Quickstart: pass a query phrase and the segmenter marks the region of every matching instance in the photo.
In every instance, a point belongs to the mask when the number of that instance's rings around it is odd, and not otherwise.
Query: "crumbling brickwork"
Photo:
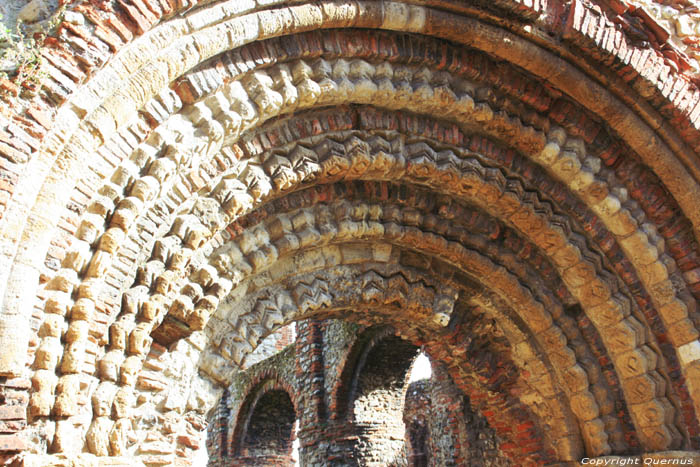
[[[12,0],[1,5],[6,26],[24,20],[13,48],[0,48],[0,382],[0,460],[21,465],[186,465],[206,458],[206,428],[217,419],[213,446],[233,446],[239,405],[254,388],[295,406],[302,463],[344,462],[352,451],[369,463],[380,443],[399,463],[410,458],[401,435],[384,435],[371,416],[375,391],[405,433],[397,387],[407,358],[386,370],[385,364],[404,342],[424,350],[443,370],[452,390],[430,389],[430,408],[454,405],[454,423],[433,417],[427,425],[447,423],[453,448],[438,451],[465,465],[465,444],[515,465],[574,465],[585,459],[700,461],[700,209],[700,94],[697,65],[698,7],[694,1],[612,0],[339,1],[235,0]],[[281,375],[267,356],[293,340],[295,345],[279,354],[294,361]],[[233,382],[267,364],[268,376],[237,390]],[[391,329],[398,346],[382,348],[382,334],[362,336],[361,330]],[[481,444],[459,426],[471,419],[484,437]],[[415,442],[431,432],[412,424]],[[296,336],[274,334],[296,322]]]
[[[500,441],[484,417],[473,411],[469,400],[454,384],[445,369],[438,364],[433,364],[432,377],[428,380],[420,380],[410,384],[407,391],[403,417],[406,428],[405,441],[408,454],[408,465],[417,467],[422,466],[436,466],[459,465],[503,467],[513,465],[499,449]]]
[[[483,417],[472,411],[469,401],[451,379],[446,369],[439,363],[433,365],[433,376],[429,379],[409,383],[408,376],[419,349],[409,342],[397,337],[389,327],[364,328],[341,321],[332,320],[321,322],[302,322],[299,327],[321,333],[324,346],[320,349],[326,369],[323,375],[298,370],[310,357],[317,362],[312,347],[302,344],[304,333],[300,333],[297,343],[236,375],[221,401],[209,430],[208,443],[210,466],[250,465],[293,465],[286,450],[293,437],[289,429],[298,419],[300,439],[298,457],[302,465],[434,466],[465,465],[508,466],[512,464],[499,449],[500,441]],[[423,464],[417,454],[413,426],[425,426],[421,440]],[[302,398],[315,386],[329,396],[323,402],[315,398]],[[248,437],[257,439],[257,451],[248,447]],[[268,424],[268,408],[275,417],[276,424]],[[336,405],[326,406],[327,400],[339,401]],[[261,433],[259,427],[266,427],[272,430]],[[268,406],[267,395],[276,402]],[[291,419],[288,408],[295,410]],[[346,375],[338,381],[336,374]]]

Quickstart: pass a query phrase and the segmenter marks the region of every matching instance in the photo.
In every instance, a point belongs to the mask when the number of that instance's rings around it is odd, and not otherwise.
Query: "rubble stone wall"
[[[326,374],[338,373],[332,363],[339,360],[351,366],[353,377],[343,383],[351,388],[339,388],[334,379],[322,379],[323,390],[329,393],[338,391],[350,399],[350,412],[327,407],[326,417],[317,417],[300,426],[299,458],[302,465],[439,466],[460,465],[508,466],[510,462],[499,449],[500,440],[484,418],[472,411],[469,400],[451,379],[446,369],[439,363],[433,364],[433,375],[430,379],[408,384],[408,375],[419,348],[397,337],[386,327],[366,329],[337,320],[300,323],[301,329],[318,328],[323,334],[323,358],[327,363]],[[293,465],[288,449],[294,438],[288,430],[301,415],[310,412],[309,408],[297,402],[295,419],[279,411],[308,392],[316,375],[298,371],[299,363],[308,357],[303,354],[311,349],[297,343],[237,374],[227,389],[211,422],[208,436],[209,466],[254,465]],[[425,427],[422,442],[425,462],[421,463],[413,441],[411,427],[417,425]],[[282,398],[272,407],[265,407],[264,395],[273,393]],[[257,449],[247,447],[246,441],[253,431],[258,435]],[[256,432],[258,426],[267,426],[271,431],[261,434]],[[291,397],[289,404],[281,402],[288,390]],[[277,424],[265,424],[273,412]],[[352,358],[358,352],[361,358]]]

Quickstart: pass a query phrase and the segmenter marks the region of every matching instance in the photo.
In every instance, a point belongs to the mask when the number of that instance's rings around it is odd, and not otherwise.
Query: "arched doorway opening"
[[[234,434],[230,459],[222,459],[223,465],[242,466],[270,466],[274,465],[285,466],[294,465],[294,443],[296,439],[296,432],[295,427],[297,419],[295,408],[290,396],[284,389],[270,388],[264,385],[256,391],[251,393],[240,409],[239,419]]]

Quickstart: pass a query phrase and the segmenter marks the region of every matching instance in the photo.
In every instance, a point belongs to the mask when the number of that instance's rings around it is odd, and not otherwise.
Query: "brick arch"
[[[132,306],[134,305],[130,305],[128,306]]]
[[[294,438],[293,426],[297,418],[297,393],[290,384],[267,371],[255,377],[243,392],[244,396],[233,409],[230,417],[234,421],[234,428],[228,441],[234,465],[258,465],[262,462],[283,462],[291,458],[292,442]],[[273,393],[278,396],[283,394],[288,397],[292,411],[293,417],[291,425],[284,425],[284,429],[289,428],[289,438],[282,440],[270,440],[274,445],[263,451],[274,451],[269,457],[250,448],[250,437],[251,423],[255,423],[255,417],[261,417],[259,404],[264,403],[266,396],[269,397]],[[283,423],[287,421],[288,413],[281,413],[278,422]],[[280,410],[288,407],[263,407],[262,409],[271,408]],[[265,420],[270,424],[273,419]]]
[[[247,415],[243,409],[245,404],[255,398],[261,393],[272,390],[279,390],[288,393],[296,412],[298,405],[298,394],[291,385],[290,382],[281,377],[274,369],[267,368],[262,371],[255,374],[240,391],[243,397],[237,400],[232,408],[231,414],[231,418],[237,421],[243,421]],[[232,433],[228,440],[228,444],[232,444],[236,435]],[[236,430],[242,427],[240,423],[235,423]]]
[[[75,415],[76,404],[67,395],[90,387],[78,376],[102,370],[91,368],[90,355],[100,354],[105,349],[148,352],[148,326],[162,311],[159,299],[171,290],[173,282],[189,260],[188,254],[219,241],[206,242],[221,231],[201,229],[206,215],[200,212],[193,219],[182,216],[172,223],[172,236],[164,232],[152,232],[172,243],[160,243],[150,262],[142,258],[129,264],[123,282],[130,287],[131,265],[142,267],[136,275],[137,287],[151,287],[156,298],[144,302],[128,293],[123,300],[123,310],[138,310],[141,327],[128,336],[128,343],[119,343],[125,335],[119,325],[106,329],[116,315],[121,293],[119,282],[116,297],[100,289],[99,276],[110,269],[126,233],[136,234],[132,221],[160,189],[159,182],[169,177],[173,165],[183,173],[189,169],[191,187],[198,191],[206,182],[197,170],[200,155],[217,156],[216,163],[224,165],[234,147],[224,146],[222,127],[206,117],[214,101],[187,104],[181,113],[182,96],[168,90],[168,85],[205,59],[250,40],[235,34],[238,28],[257,20],[261,39],[321,27],[346,27],[350,18],[356,26],[415,32],[465,44],[524,69],[537,78],[548,78],[550,86],[573,99],[552,110],[550,118],[581,138],[572,138],[553,128],[538,132],[537,122],[524,125],[510,122],[527,99],[510,101],[500,108],[487,95],[464,98],[460,105],[474,104],[475,115],[491,122],[482,125],[470,115],[463,120],[499,141],[515,129],[514,149],[525,153],[583,197],[598,217],[585,215],[586,226],[601,247],[611,248],[617,275],[625,280],[643,314],[625,321],[626,334],[639,335],[638,322],[651,327],[654,341],[672,389],[677,398],[690,445],[697,447],[697,402],[694,398],[697,369],[697,316],[694,310],[697,281],[693,225],[697,226],[693,154],[694,129],[687,125],[692,99],[677,99],[679,92],[672,93],[679,106],[664,106],[656,88],[648,92],[657,98],[650,104],[635,104],[636,95],[617,79],[615,67],[595,69],[573,53],[574,46],[542,42],[536,47],[520,26],[536,16],[531,10],[506,23],[516,34],[494,27],[492,13],[460,11],[458,7],[441,10],[383,2],[375,4],[356,3],[348,9],[350,17],[330,4],[321,6],[301,4],[277,9],[245,10],[215,4],[192,12],[186,19],[176,17],[131,43],[81,87],[61,109],[59,124],[35,147],[40,148],[27,166],[36,183],[20,182],[28,190],[14,196],[3,218],[3,237],[7,247],[6,274],[23,279],[9,284],[4,292],[4,316],[0,340],[7,344],[2,366],[3,373],[16,374],[22,370],[28,339],[36,340],[39,348],[30,347],[30,361],[36,353],[31,417],[46,417],[57,406],[54,416],[62,423]],[[63,259],[62,270],[40,278],[52,234],[47,231],[59,223],[76,178],[90,181],[82,188],[90,194],[99,193],[83,218],[71,239],[73,249]],[[575,1],[567,11],[542,11],[545,25],[533,23],[553,32],[562,31],[567,42],[607,28],[606,16]],[[591,179],[591,166],[584,166],[573,175],[569,169],[582,161],[594,164],[581,141],[600,150],[600,161],[609,162],[624,183],[611,184],[612,195],[597,199],[601,191],[585,191],[601,180]],[[255,78],[245,82],[246,99],[239,99],[241,116],[250,109],[267,118],[275,116],[276,98],[263,75],[260,81]],[[105,164],[82,164],[85,155],[96,151],[120,161],[114,142],[128,132],[133,140],[152,138],[114,172]],[[383,79],[388,71],[406,73],[407,68],[386,66],[376,73],[362,64],[343,76],[342,63],[336,60],[342,79],[355,78],[360,86],[352,86],[353,97],[367,91],[369,98],[380,96],[372,90],[373,80]],[[192,145],[168,138],[167,130],[150,132],[159,125],[158,118],[171,113],[191,130]],[[597,113],[624,145],[606,147],[610,136],[600,139],[583,129],[573,130],[578,124],[586,129],[590,112]],[[410,95],[418,113],[437,114],[459,107],[453,102],[444,102],[433,97],[420,101],[418,91]],[[427,67],[427,72],[415,73],[410,84],[423,92],[436,88],[450,101],[452,89],[432,79],[434,70]],[[303,97],[314,101],[314,67],[300,59],[296,63]],[[37,283],[46,280],[46,286],[39,287],[40,303],[47,297],[38,333],[26,332]],[[284,185],[287,165],[283,160],[267,169],[268,182]],[[662,435],[641,432],[645,446],[669,446],[674,433]],[[423,169],[429,171],[442,163],[440,152],[431,148],[424,151]],[[639,195],[640,184],[633,180],[658,181],[652,202]],[[613,314],[628,313],[613,289],[614,300],[607,302]],[[185,201],[191,190],[181,184],[167,193],[179,193],[174,202]],[[517,229],[530,232],[533,218],[511,219]],[[450,183],[455,174],[438,166],[441,177],[431,184]],[[206,310],[220,291],[208,290],[199,310]],[[623,163],[615,151],[629,151],[629,160],[638,157],[645,164]],[[232,190],[234,203],[245,204],[248,193],[244,190]],[[623,76],[642,84],[647,78],[627,69]],[[209,270],[202,268],[195,280],[209,285]],[[127,91],[110,94],[122,82],[114,77],[128,78]],[[662,241],[667,242],[672,254],[657,257]],[[96,311],[106,323],[101,329],[92,328]],[[157,198],[157,211],[167,210],[168,198]],[[137,365],[134,359],[127,361],[126,382]],[[149,54],[162,47],[162,55],[148,63]],[[599,218],[613,233],[595,229]],[[141,33],[150,27],[131,16]],[[142,170],[155,159],[160,159],[144,177]],[[282,67],[276,67],[282,87],[286,86]],[[687,85],[682,81],[668,80],[672,88]],[[595,16],[601,26],[585,28]],[[158,257],[164,258],[172,250],[174,256],[158,265]],[[111,423],[103,419],[94,430],[103,429]],[[652,375],[650,387],[664,386]],[[503,201],[499,208],[505,212],[513,206]],[[85,176],[89,168],[98,170],[93,178]],[[135,251],[148,257],[149,246]],[[275,22],[275,18],[291,18],[291,23]],[[150,220],[149,228],[158,231],[159,224]],[[674,130],[664,118],[679,122]],[[99,188],[95,187],[103,177],[110,180]],[[644,417],[641,408],[634,416],[635,421]],[[262,187],[254,186],[249,193],[256,194]],[[569,252],[582,253],[577,244]],[[546,22],[565,17],[564,23]],[[603,57],[615,61],[615,56],[603,53]],[[586,275],[590,258],[584,257]],[[599,313],[586,314],[594,321]],[[511,11],[506,2],[498,7]],[[569,280],[577,281],[578,269]],[[231,36],[219,33],[230,28]],[[671,413],[657,407],[651,411]],[[330,156],[336,148],[329,143]],[[326,72],[322,62],[318,73]],[[424,177],[420,169],[413,176]],[[235,175],[227,180],[235,185]],[[394,87],[401,82],[388,80]],[[513,51],[533,52],[520,55]],[[118,197],[119,205],[110,205]],[[495,118],[488,117],[495,108]],[[62,338],[66,341],[64,356]],[[198,154],[189,160],[192,151]],[[136,116],[129,122],[126,116]],[[119,358],[115,352],[109,358]]]
[[[344,356],[335,387],[329,395],[329,425],[333,426],[336,456],[339,460],[347,454],[361,464],[376,462],[378,454],[386,463],[396,463],[404,458],[404,444],[402,438],[405,430],[402,417],[406,386],[411,367],[418,351],[417,347],[397,336],[391,327],[376,327],[363,330],[356,338]]]
[[[134,305],[130,305],[128,306],[132,306]]]
[[[404,445],[403,440],[394,438],[404,434],[405,429],[402,418],[406,383],[408,379],[410,366],[419,349],[397,337],[387,336],[365,354],[354,380],[354,390],[351,396],[351,418],[356,426],[362,427],[369,431],[378,427],[389,432],[381,438],[373,437],[373,445],[383,444],[392,447],[396,457],[403,458],[404,454]],[[375,409],[381,403],[386,409],[385,414],[381,414]]]
[[[241,219],[241,228],[239,235],[245,238],[245,229],[251,230],[255,229],[258,221],[264,220],[274,226],[279,222],[273,219],[277,216],[276,209],[284,209],[285,205],[295,206],[295,208],[307,213],[307,218],[314,218],[314,214],[307,207],[320,202],[329,204],[325,209],[331,212],[358,212],[355,219],[357,228],[353,228],[359,238],[366,242],[371,240],[369,229],[362,227],[364,217],[360,212],[368,213],[375,212],[371,220],[377,222],[386,222],[389,218],[395,223],[396,229],[417,228],[431,230],[428,226],[436,224],[436,218],[424,217],[430,223],[425,223],[414,215],[425,210],[429,213],[437,213],[441,203],[433,205],[428,191],[423,192],[418,187],[404,188],[385,183],[371,184],[366,186],[359,182],[353,184],[339,184],[321,188],[301,191],[289,196],[283,203],[278,203],[276,207],[270,206],[264,214],[254,215]],[[483,246],[483,239],[478,241],[478,233],[487,233],[494,245],[498,236],[493,234],[499,229],[496,225],[488,221],[486,216],[480,218],[473,211],[470,215],[467,211],[457,211],[454,228],[460,230],[473,232],[476,238],[471,242],[467,234],[461,234],[460,240],[465,247],[478,249]],[[401,245],[410,249],[422,244],[415,232],[407,243],[393,235],[389,237],[395,245]],[[427,274],[432,274],[425,264],[430,265],[430,259],[411,259],[412,252],[408,251],[406,257],[409,265],[423,269]],[[507,317],[508,313],[497,312],[496,316],[507,321],[508,329],[527,328],[522,324],[517,323],[518,318],[511,313],[511,317]],[[501,254],[497,252],[488,252],[494,262],[508,264],[508,254]],[[544,296],[537,296],[537,300],[543,300],[552,310],[556,307],[562,307],[558,300]],[[455,276],[460,278],[456,281],[463,286],[470,281],[456,272],[448,273],[448,277]],[[522,341],[524,335],[520,331],[509,334],[514,343]],[[401,219],[402,208],[410,213],[410,221],[407,227]],[[400,200],[397,207],[397,197],[401,192],[412,193],[412,199]],[[450,266],[434,261],[434,267],[441,271],[450,271]],[[463,263],[466,272],[472,268],[479,270],[481,266],[472,266],[468,261]],[[528,274],[516,273],[521,281],[530,281]],[[305,230],[313,229],[321,226],[308,221]],[[357,198],[354,204],[344,205],[342,200]],[[576,343],[576,337],[568,332],[566,337]],[[288,214],[290,218],[296,217],[298,212],[294,210]],[[458,219],[471,219],[469,223],[462,224]],[[553,321],[562,322],[567,318],[560,316]],[[386,211],[385,215],[381,214],[381,208],[376,203],[380,203]],[[221,255],[228,255],[227,248],[220,250]],[[508,307],[501,304],[497,307],[505,311]],[[544,269],[542,261],[536,261],[540,268]],[[589,354],[588,361],[595,359],[594,354]],[[234,358],[240,358],[239,353],[233,352]],[[224,314],[218,317],[217,323],[224,318]],[[332,238],[326,238],[324,242],[333,242]],[[307,284],[312,284],[313,280],[303,280]],[[326,286],[323,290],[332,290],[331,286]],[[312,294],[313,287],[309,285],[309,293]],[[318,300],[309,295],[310,301]],[[453,279],[444,279],[448,284]],[[583,349],[578,342],[577,349]],[[315,246],[321,246],[316,241]],[[615,399],[620,396],[610,396]],[[242,346],[249,345],[241,342]],[[391,216],[385,219],[384,215]],[[512,292],[503,292],[508,295]],[[530,331],[525,331],[526,336]],[[334,225],[330,222],[328,226]]]
[[[250,465],[257,465],[261,462],[279,461],[290,461],[292,457],[294,434],[294,426],[297,421],[289,395],[285,391],[273,389],[265,392],[256,402],[245,431],[240,441],[238,456],[246,458]]]
[[[370,329],[360,334],[350,350],[345,356],[342,367],[337,370],[341,373],[335,388],[330,396],[331,400],[331,406],[335,409],[329,414],[331,419],[341,419],[352,417],[352,405],[358,394],[358,379],[364,370],[369,353],[374,351],[375,347],[393,334],[391,328],[374,330]],[[415,355],[407,359],[402,358],[395,363],[403,365],[407,361],[413,363]],[[407,368],[400,367],[405,379],[410,369],[410,364]]]
[[[433,304],[430,298],[434,292],[422,285],[422,281],[408,270],[398,273],[384,270],[382,264],[368,263],[369,272],[361,274],[359,283],[349,281],[348,273],[358,266],[353,266],[327,271],[319,271],[304,275],[288,277],[287,281],[291,288],[287,293],[276,286],[269,291],[262,289],[249,295],[251,300],[239,306],[232,302],[221,310],[221,317],[212,318],[214,336],[210,338],[213,343],[211,349],[221,356],[207,355],[204,359],[205,367],[201,370],[215,380],[226,381],[227,363],[230,369],[266,334],[289,320],[314,316],[323,311],[322,317],[343,317],[358,320],[363,324],[379,324],[388,321],[398,328],[405,327],[406,320],[395,322],[391,319],[392,314],[382,314],[376,304],[395,303],[398,307],[393,318],[405,316],[407,310],[413,310],[410,320],[415,322],[418,329],[404,329],[410,339],[427,339],[432,331],[427,330],[436,325],[429,323],[436,310],[445,310],[447,295]],[[350,244],[340,248],[348,252],[356,263],[360,258],[363,246]],[[232,306],[242,314],[230,328],[227,323],[228,306]],[[561,435],[572,439],[564,441],[575,443],[576,436],[570,433]],[[349,313],[343,310],[360,310],[361,312]],[[569,409],[559,407],[556,414]],[[246,309],[252,309],[253,313],[245,314]],[[338,276],[340,281],[328,280]],[[316,252],[312,252],[306,257],[313,257]],[[420,324],[426,317],[430,321]],[[523,343],[520,347],[527,348],[528,344]],[[305,263],[300,254],[300,264]],[[478,381],[473,382],[478,386],[483,383]],[[510,405],[519,406],[514,400]],[[369,307],[372,313],[363,311]],[[295,303],[302,308],[297,310]],[[379,253],[381,258],[386,253]],[[466,372],[472,371],[465,367]],[[337,313],[329,316],[330,312]]]

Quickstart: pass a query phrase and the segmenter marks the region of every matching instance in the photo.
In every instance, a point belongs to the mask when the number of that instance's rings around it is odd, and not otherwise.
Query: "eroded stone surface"
[[[463,8],[449,2],[157,1],[69,2],[58,27],[41,46],[45,73],[38,82],[22,82],[21,74],[0,79],[0,215],[0,460],[11,460],[24,451],[25,464],[185,465],[203,453],[207,425],[250,396],[249,389],[231,386],[251,369],[281,370],[292,351],[266,358],[291,339],[274,332],[297,321],[296,366],[265,388],[286,393],[301,423],[298,437],[309,459],[346,455],[360,438],[370,463],[383,453],[403,463],[399,384],[378,384],[378,400],[369,389],[387,365],[370,366],[346,395],[344,368],[352,368],[355,327],[389,326],[411,345],[422,346],[445,371],[451,385],[432,388],[431,405],[449,404],[454,422],[436,457],[467,463],[464,440],[504,462],[543,464],[626,454],[664,458],[700,448],[700,356],[698,349],[700,282],[698,157],[700,116],[695,74],[696,5],[610,0],[536,3],[502,0]],[[2,10],[37,26],[56,6],[35,0],[24,5],[11,1]],[[245,436],[247,463],[264,458],[264,450]],[[374,411],[376,400],[396,424],[379,429]],[[461,424],[475,419],[490,447]],[[356,324],[308,325],[326,317]],[[335,455],[321,447],[332,439],[342,440]],[[445,426],[436,414],[422,426]],[[288,462],[289,444],[274,444]],[[233,412],[231,431],[244,430]],[[252,432],[268,433],[262,421]],[[312,428],[322,420],[328,431]]]

